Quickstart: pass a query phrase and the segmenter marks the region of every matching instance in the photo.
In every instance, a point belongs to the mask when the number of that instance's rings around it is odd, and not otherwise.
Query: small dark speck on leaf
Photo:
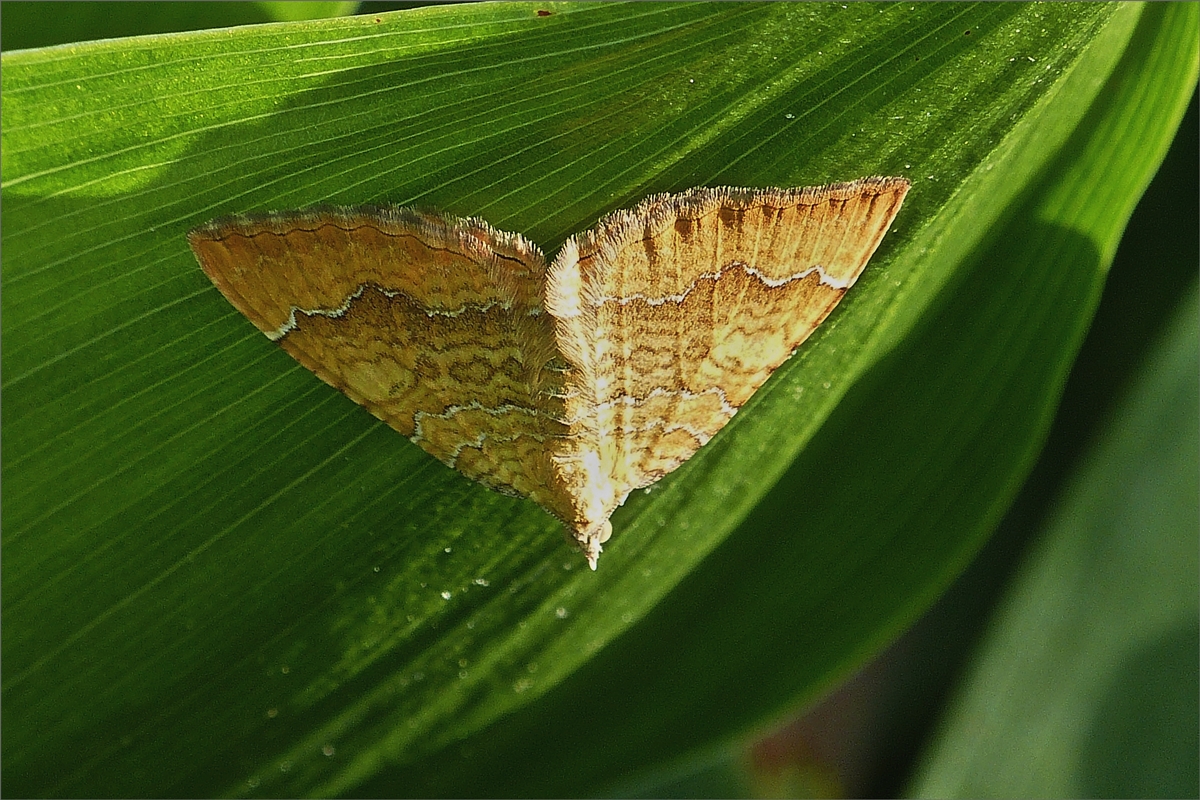
[[[538,17],[544,17],[549,16],[553,13],[549,10],[543,9],[539,9],[536,13]]]

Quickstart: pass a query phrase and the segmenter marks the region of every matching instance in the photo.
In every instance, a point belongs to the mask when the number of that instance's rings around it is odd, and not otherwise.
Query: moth
[[[444,463],[493,490],[531,499],[560,521],[593,570],[612,529],[609,517],[633,490],[651,484],[678,467],[716,434],[825,318],[860,275],[901,207],[911,183],[901,177],[872,177],[845,183],[803,188],[700,188],[649,197],[632,209],[616,211],[565,242],[552,261],[522,235],[497,230],[482,220],[401,207],[338,207],[225,217],[193,229],[187,238],[200,265],[223,295],[261,331],[309,369]]]

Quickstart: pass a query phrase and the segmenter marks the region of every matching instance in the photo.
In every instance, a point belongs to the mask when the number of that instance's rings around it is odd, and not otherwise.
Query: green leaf
[[[3,308],[5,424],[3,775],[9,794],[578,794],[743,731],[834,681],[913,620],[978,547],[1034,457],[1128,213],[1162,156],[1196,79],[1194,6],[489,4],[22,51],[3,56]],[[437,463],[299,367],[230,308],[195,266],[183,237],[188,228],[220,213],[332,203],[423,203],[524,233],[550,250],[608,210],[695,185],[807,185],[874,174],[908,175],[915,183],[907,205],[867,272],[833,316],[718,437],[678,471],[613,515],[616,534],[594,575],[536,506],[490,493]]]
[[[920,797],[1196,797],[1200,747],[1197,650],[1200,645],[1200,568],[1196,548],[1196,520],[1200,513],[1200,493],[1197,371],[1200,365],[1197,287],[1193,284],[1140,378],[1062,498],[1047,531],[1018,576],[960,696],[953,705],[912,793]]]
[[[132,35],[164,33],[276,21],[294,21],[352,14],[358,3],[314,0],[297,0],[293,2],[220,2],[192,2],[185,0],[126,2],[103,2],[66,0],[52,4],[22,0],[9,0],[0,7],[0,51],[31,48]]]

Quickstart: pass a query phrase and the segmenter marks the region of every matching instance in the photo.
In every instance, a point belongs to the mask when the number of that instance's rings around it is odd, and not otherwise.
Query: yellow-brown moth
[[[441,461],[494,490],[528,498],[562,521],[593,569],[612,530],[609,517],[633,489],[649,485],[678,467],[717,432],[825,318],[859,277],[899,210],[910,185],[906,179],[877,177],[826,186],[790,189],[703,188],[649,197],[634,208],[611,213],[590,230],[568,239],[552,262],[520,234],[498,231],[485,222],[400,207],[331,208],[227,217],[197,227],[187,237],[200,265],[230,302],[298,361]]]

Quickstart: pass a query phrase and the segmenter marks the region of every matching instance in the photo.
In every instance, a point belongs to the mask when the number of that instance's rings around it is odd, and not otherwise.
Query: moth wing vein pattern
[[[192,230],[187,237],[198,262],[221,293],[261,331],[309,369],[438,459],[487,487],[534,501],[559,520],[593,569],[612,530],[609,517],[631,492],[670,473],[710,440],[829,314],[862,272],[895,218],[911,185],[904,178],[866,178],[847,183],[794,189],[700,188],[649,197],[632,209],[615,211],[565,243],[551,263],[522,235],[498,231],[483,221],[401,207],[330,207],[219,218]]]

